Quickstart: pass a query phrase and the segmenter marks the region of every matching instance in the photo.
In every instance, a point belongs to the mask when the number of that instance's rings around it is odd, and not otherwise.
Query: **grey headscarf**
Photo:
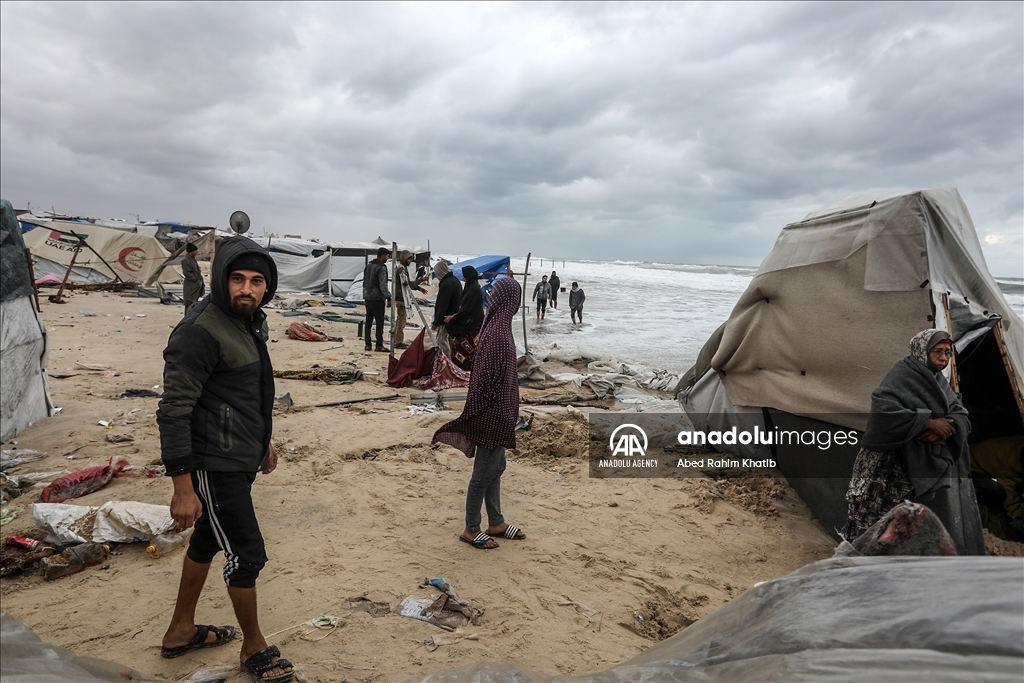
[[[439,280],[451,272],[449,265],[449,262],[441,258],[433,267],[433,271]]]

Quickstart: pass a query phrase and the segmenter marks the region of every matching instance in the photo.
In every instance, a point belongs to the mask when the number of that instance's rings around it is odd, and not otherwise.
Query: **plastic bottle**
[[[89,542],[70,548],[59,554],[42,559],[44,580],[52,580],[82,571],[85,567],[97,565],[105,560],[110,551],[108,546],[93,542]]]
[[[158,559],[163,555],[168,554],[177,548],[185,544],[191,533],[191,529],[180,532],[169,532],[153,537],[147,549],[147,554],[154,559]]]

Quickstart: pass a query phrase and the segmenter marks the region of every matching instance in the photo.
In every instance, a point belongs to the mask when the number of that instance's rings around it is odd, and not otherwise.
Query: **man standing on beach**
[[[171,659],[200,648],[222,645],[235,637],[234,627],[195,624],[195,612],[213,557],[222,550],[225,556],[223,576],[243,637],[240,655],[243,666],[258,679],[280,683],[293,679],[292,664],[281,657],[279,649],[267,643],[258,624],[256,580],[268,559],[250,493],[258,471],[269,474],[277,467],[277,455],[271,442],[274,393],[273,372],[267,346],[268,328],[262,307],[273,298],[277,283],[277,267],[265,249],[246,237],[226,239],[219,249],[211,277],[211,295],[193,307],[172,332],[165,350],[164,391],[157,413],[163,462],[173,485],[170,514],[183,530],[196,525],[185,557],[173,617],[162,641],[161,656]]]
[[[392,254],[386,247],[379,247],[376,258],[368,262],[364,269],[363,280],[363,297],[366,310],[364,337],[366,351],[371,351],[371,326],[375,322],[377,327],[376,332],[376,351],[381,352],[386,351],[383,342],[383,329],[386,305],[391,301],[391,294],[388,288],[388,281],[386,264]]]
[[[569,303],[572,321],[573,325],[577,323],[577,314],[581,325],[583,321],[583,305],[586,297],[584,291],[579,287],[577,282],[572,282],[571,288],[569,294]]]
[[[549,282],[551,289],[550,305],[552,309],[557,309],[557,301],[560,285],[560,279],[557,275],[557,271],[552,271],[552,273]]]
[[[419,287],[426,278],[412,280],[408,270],[414,259],[414,255],[404,250],[399,252],[398,258],[400,265],[396,274],[397,278],[395,284],[395,306],[396,310],[394,326],[394,333],[395,347],[401,349],[407,348],[408,344],[404,343],[404,330],[407,319],[407,308],[404,301],[404,292],[401,283],[403,274],[409,280],[410,293],[418,290],[422,291]]]
[[[537,322],[543,320],[545,316],[547,302],[551,294],[551,286],[548,281],[548,278],[545,274],[535,287],[532,299],[536,302],[536,318]]]
[[[185,314],[205,295],[205,286],[200,268],[196,258],[198,249],[193,242],[186,245],[186,255],[182,258],[181,267],[184,278],[183,295],[185,302]]]

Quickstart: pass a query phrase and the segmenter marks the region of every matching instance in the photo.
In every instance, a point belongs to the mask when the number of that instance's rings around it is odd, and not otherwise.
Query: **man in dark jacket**
[[[164,391],[157,413],[163,462],[174,487],[170,508],[172,516],[181,528],[195,526],[184,562],[175,609],[161,649],[163,657],[176,657],[198,648],[222,644],[234,638],[235,628],[195,625],[195,610],[214,555],[222,550],[225,555],[224,578],[243,636],[241,659],[250,671],[287,681],[293,666],[267,643],[259,628],[255,583],[268,558],[252,502],[251,487],[259,470],[268,475],[277,467],[277,455],[271,442],[274,393],[273,371],[267,348],[268,328],[262,306],[273,298],[277,283],[277,267],[266,251],[248,238],[238,237],[223,241],[216,255],[211,280],[211,295],[194,306],[171,333],[165,352]]]
[[[550,305],[552,309],[557,309],[557,302],[560,286],[560,279],[557,275],[557,271],[552,271],[549,281],[551,289]]]
[[[569,294],[569,305],[573,324],[577,323],[577,314],[581,325],[583,321],[583,306],[586,298],[583,289],[579,287],[577,282],[573,282]]]
[[[386,351],[383,342],[383,329],[386,305],[391,301],[391,294],[388,287],[388,280],[386,264],[391,255],[391,251],[384,247],[380,247],[377,254],[377,258],[368,262],[364,269],[363,280],[363,296],[366,313],[364,332],[365,350],[371,350],[371,325],[376,322],[376,351],[381,352]]]
[[[200,268],[196,259],[197,247],[192,242],[186,246],[186,255],[181,262],[181,269],[184,277],[183,292],[183,297],[185,301],[185,313],[205,295],[205,286]]]

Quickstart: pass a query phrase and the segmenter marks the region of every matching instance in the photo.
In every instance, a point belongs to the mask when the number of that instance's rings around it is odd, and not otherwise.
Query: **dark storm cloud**
[[[438,250],[697,262],[758,263],[784,224],[823,204],[871,189],[957,185],[970,207],[994,272],[1020,275],[1024,192],[1024,35],[1021,4],[484,4],[195,4],[4,5],[2,11],[0,127],[3,194],[15,202],[92,215],[158,217],[221,225],[231,209],[246,207],[258,228],[340,239],[390,238],[431,243]]]

